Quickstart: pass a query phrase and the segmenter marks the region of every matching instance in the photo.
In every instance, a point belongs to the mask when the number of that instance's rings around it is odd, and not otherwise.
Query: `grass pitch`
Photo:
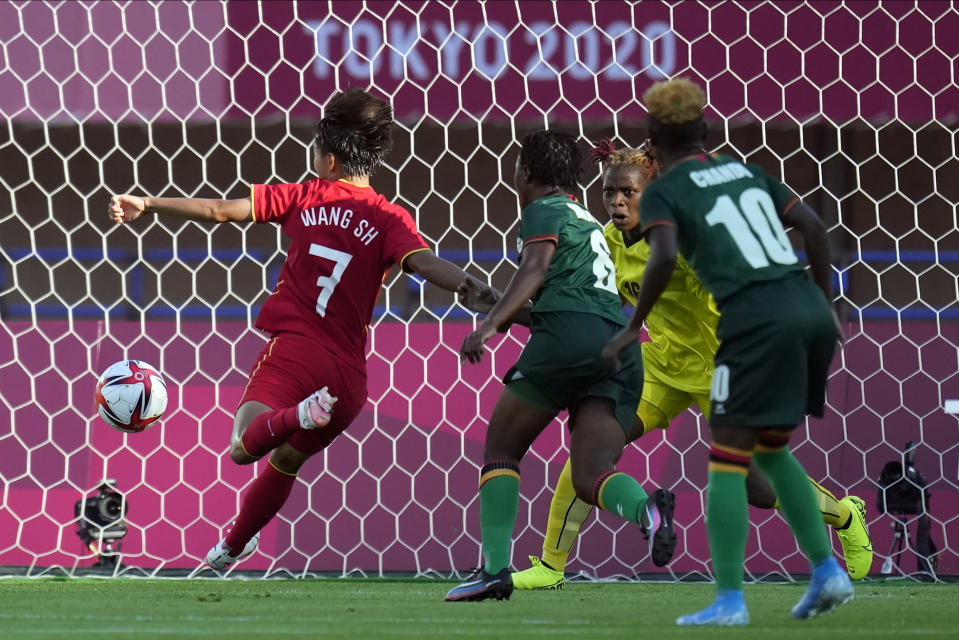
[[[745,587],[751,618],[750,627],[731,629],[687,629],[674,626],[675,617],[701,609],[713,600],[712,584],[615,583],[572,583],[560,592],[515,592],[509,602],[445,603],[442,596],[455,582],[425,579],[184,580],[178,579],[8,579],[0,580],[0,638],[6,640],[56,638],[221,638],[228,639],[337,638],[480,638],[484,640],[536,638],[753,638],[765,640],[922,637],[926,639],[959,638],[959,585],[933,585],[908,582],[870,582],[857,584],[855,600],[831,615],[806,621],[794,621],[787,612],[803,593],[805,585],[764,584]]]

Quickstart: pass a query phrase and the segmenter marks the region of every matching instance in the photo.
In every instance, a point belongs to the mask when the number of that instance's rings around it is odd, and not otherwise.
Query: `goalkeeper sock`
[[[298,406],[265,412],[258,415],[251,421],[241,437],[241,444],[246,452],[252,457],[259,458],[264,456],[281,444],[287,441],[300,427],[300,423],[297,412]]]
[[[710,450],[709,479],[706,495],[706,527],[716,584],[718,591],[742,591],[743,569],[748,531],[748,507],[746,481],[752,452],[713,443]]]
[[[253,482],[243,499],[240,511],[225,540],[226,546],[232,551],[242,550],[252,537],[266,525],[276,514],[286,501],[296,480],[296,476],[282,472],[268,462],[261,473]]]
[[[810,486],[807,475],[802,467],[785,446],[781,436],[764,434],[761,438],[754,457],[757,464],[769,480],[781,502],[782,511],[794,534],[800,547],[813,565],[831,556],[831,546],[826,530],[821,523],[823,519],[813,490]]]
[[[577,498],[571,477],[571,464],[568,458],[559,477],[550,506],[545,538],[543,544],[542,562],[550,568],[560,572],[564,571],[571,549],[585,520],[592,509],[592,505]]]
[[[593,499],[595,504],[602,509],[636,524],[641,524],[641,516],[648,500],[648,495],[634,478],[622,472],[610,471],[603,475],[596,481],[593,491]]]
[[[811,478],[809,478],[809,482],[813,486],[818,506],[822,516],[823,521],[828,525],[837,529],[842,529],[847,528],[851,520],[852,514],[848,506],[837,499],[831,492]]]
[[[481,470],[480,483],[480,518],[484,567],[488,574],[494,575],[509,566],[510,552],[513,531],[518,509],[520,476],[518,465],[507,461],[487,461]]]
[[[851,520],[852,514],[847,505],[841,502],[827,489],[809,477],[809,483],[813,486],[823,521],[828,525],[836,529],[841,530],[847,528]],[[779,510],[781,508],[778,497],[773,508]]]

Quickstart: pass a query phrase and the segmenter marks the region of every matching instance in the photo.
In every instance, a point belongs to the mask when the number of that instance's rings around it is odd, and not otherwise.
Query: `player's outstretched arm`
[[[126,194],[119,194],[111,197],[108,211],[113,221],[119,224],[131,222],[147,212],[156,212],[184,219],[218,223],[227,222],[252,222],[252,205],[249,198],[231,200],[187,198],[156,198]]]
[[[423,250],[408,255],[401,266],[405,270],[417,274],[436,286],[455,293],[459,285],[465,281],[473,278],[462,269],[448,260],[439,257],[429,250]]]
[[[480,284],[471,279],[465,281],[458,286],[457,295],[460,304],[477,313],[488,314],[502,294],[491,287]],[[532,303],[528,302],[510,318],[509,324],[520,324],[527,327],[531,325],[531,317]],[[506,331],[509,327],[500,327],[500,331]]]

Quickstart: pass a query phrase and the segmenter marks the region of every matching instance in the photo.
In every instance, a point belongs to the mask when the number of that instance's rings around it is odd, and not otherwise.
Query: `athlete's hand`
[[[490,326],[487,322],[483,322],[478,328],[466,337],[461,347],[460,352],[461,363],[467,361],[475,364],[481,362],[484,350],[484,343],[491,337],[497,333],[496,329]]]
[[[130,222],[141,216],[144,212],[146,207],[144,198],[137,196],[123,194],[111,196],[108,212],[113,221],[118,224]]]
[[[460,304],[475,312],[484,314],[489,313],[490,310],[497,301],[498,297],[492,288],[471,278],[466,278],[457,288],[457,297]]]
[[[635,344],[639,337],[638,331],[634,331],[627,327],[618,332],[607,344],[602,353],[602,360],[607,370],[616,371],[621,367],[620,357],[624,351],[634,344]]]

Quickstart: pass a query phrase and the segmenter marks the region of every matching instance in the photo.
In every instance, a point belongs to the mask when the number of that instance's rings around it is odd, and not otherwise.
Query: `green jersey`
[[[550,241],[556,243],[556,250],[543,283],[533,298],[533,312],[562,311],[576,311],[596,314],[622,326],[626,324],[616,286],[615,270],[602,228],[583,206],[567,195],[540,198],[526,206],[522,211],[518,242],[520,251],[531,242]]]
[[[803,270],[780,221],[779,214],[797,198],[793,192],[758,166],[743,164],[728,156],[703,154],[674,166],[645,189],[640,204],[642,230],[646,232],[652,226],[666,224],[676,227],[680,251],[721,309],[723,302],[739,290],[758,282],[779,280]]]

